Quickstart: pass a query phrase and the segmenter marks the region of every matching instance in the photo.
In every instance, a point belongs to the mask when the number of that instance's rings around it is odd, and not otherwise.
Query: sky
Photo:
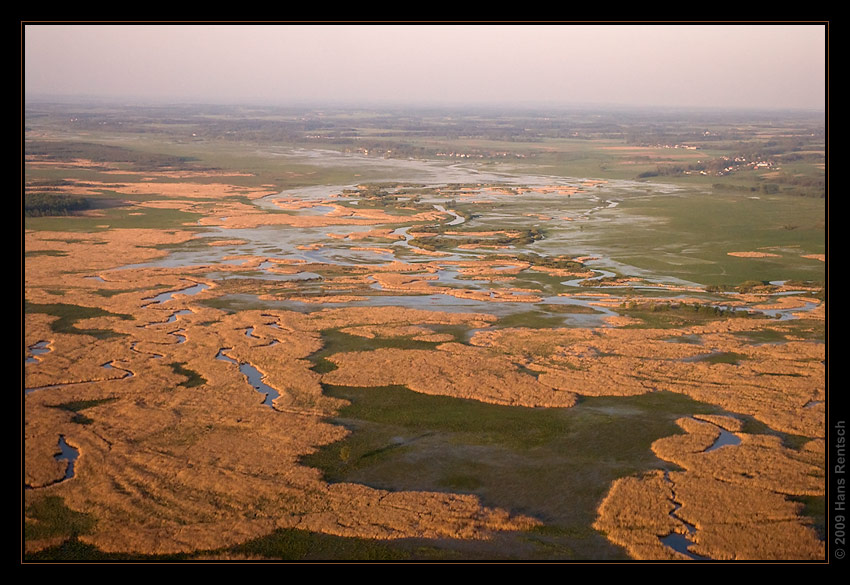
[[[24,97],[51,96],[93,97],[181,103],[436,105],[517,105],[780,109],[825,110],[828,53],[826,24],[550,24],[542,25],[498,24],[241,24],[54,24],[22,23]]]

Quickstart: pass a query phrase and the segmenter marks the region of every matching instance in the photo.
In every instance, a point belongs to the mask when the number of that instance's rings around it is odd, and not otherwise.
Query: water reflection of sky
[[[64,435],[60,435],[58,445],[60,453],[54,456],[57,461],[67,461],[67,464],[63,480],[65,480],[73,478],[75,473],[74,467],[79,454],[78,450],[70,446],[66,441]]]
[[[145,301],[149,301],[148,305],[161,304],[170,300],[176,295],[187,295],[191,296],[209,288],[209,285],[202,283],[195,283],[197,284],[177,290],[164,292],[149,298],[143,299]]]
[[[39,360],[34,356],[42,355],[50,352],[51,350],[49,341],[40,341],[28,347],[29,352],[33,355],[26,357],[25,362],[28,363],[37,363]]]
[[[499,317],[534,311],[550,312],[548,305],[572,305],[591,309],[595,312],[559,313],[551,313],[561,319],[563,326],[574,327],[596,327],[607,326],[605,318],[618,315],[612,309],[602,306],[597,306],[595,300],[558,296],[547,297],[538,302],[496,302],[456,297],[446,294],[399,295],[385,294],[367,296],[360,300],[337,303],[320,303],[302,302],[295,300],[279,300],[261,299],[257,296],[248,294],[234,294],[221,296],[220,301],[232,303],[236,307],[245,307],[295,311],[307,313],[328,308],[347,307],[398,307],[445,312],[490,314]]]
[[[241,363],[227,355],[224,349],[220,349],[215,358],[238,366],[239,371],[245,376],[247,380],[257,392],[264,395],[263,404],[273,408],[273,401],[280,395],[278,391],[264,382],[262,373],[249,363]],[[253,329],[249,327],[250,331],[246,331],[246,335],[250,336]]]
[[[482,185],[531,186],[532,190],[521,195],[501,195],[485,188],[471,198],[503,201],[510,207],[490,210],[486,204],[475,211],[475,216],[470,222],[446,206],[450,197],[463,203],[464,199],[451,193],[444,197],[427,192],[420,198],[448,216],[444,225],[471,224],[469,230],[497,227],[516,229],[554,225],[516,214],[521,210],[540,212],[562,222],[558,216],[582,217],[583,236],[571,229],[549,229],[546,238],[529,245],[494,251],[485,249],[457,250],[444,256],[424,256],[414,253],[409,244],[409,227],[396,227],[394,233],[404,238],[398,241],[377,243],[329,236],[372,231],[377,225],[332,225],[315,227],[267,226],[245,228],[205,227],[194,242],[176,249],[164,258],[130,267],[161,267],[240,265],[242,256],[263,257],[342,266],[358,266],[396,261],[419,263],[476,259],[491,254],[531,252],[546,255],[597,256],[585,264],[596,273],[591,279],[573,278],[562,281],[562,286],[580,290],[601,289],[593,281],[616,275],[640,278],[646,282],[628,286],[632,290],[661,290],[659,285],[674,285],[699,290],[699,284],[640,269],[596,253],[587,234],[595,229],[612,230],[612,222],[633,222],[635,217],[623,215],[616,207],[626,198],[675,193],[682,189],[671,185],[630,181],[611,181],[590,187],[583,185],[585,179],[479,171],[473,164],[379,158],[321,150],[294,149],[277,151],[269,150],[264,154],[299,160],[307,164],[361,168],[380,172],[383,178],[365,182],[421,185],[425,188],[475,184]],[[289,210],[295,214],[322,215],[333,211],[330,203],[357,202],[357,197],[345,195],[358,189],[356,184],[343,185],[322,185],[290,189],[255,200],[254,204],[271,211],[280,211],[277,200],[295,200],[315,203],[314,207]],[[476,301],[443,295],[404,296],[398,295],[372,298],[357,304],[437,307],[446,310],[474,308],[492,314],[496,305],[525,306],[529,303],[499,303]],[[257,267],[246,268],[242,275],[233,270],[207,273],[210,278],[258,278],[283,281],[308,281],[322,278],[317,272],[309,269],[297,274],[282,274],[275,271],[276,263],[266,262]],[[439,272],[440,282],[468,288],[486,289],[491,286],[485,280],[459,279],[456,271],[444,265]],[[564,317],[569,324],[599,324],[603,318],[617,313],[594,306],[594,314],[575,313]],[[553,185],[583,188],[576,196],[571,197],[532,188]],[[817,303],[809,303],[805,308],[765,310],[765,314],[781,319],[793,318],[793,313],[814,308]],[[224,245],[208,246],[213,240],[232,240]],[[174,292],[148,300],[163,302]],[[558,298],[545,300],[549,304],[566,302]],[[606,292],[617,294],[616,289],[605,287]],[[368,250],[376,247],[393,253]],[[498,309],[513,312],[518,309]]]

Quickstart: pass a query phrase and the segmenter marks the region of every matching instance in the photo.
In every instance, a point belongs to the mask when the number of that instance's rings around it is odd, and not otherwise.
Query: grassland
[[[701,507],[700,488],[716,495],[724,466],[700,454],[716,432],[684,419],[723,421],[746,442],[716,451],[780,463],[810,478],[793,489],[755,473],[734,487],[752,501],[780,502],[808,554],[817,557],[824,526],[822,475],[827,252],[823,120],[807,115],[710,114],[697,118],[651,113],[420,114],[225,108],[122,108],[34,104],[27,108],[24,197],[40,194],[83,198],[88,208],[24,218],[24,392],[22,428],[25,458],[23,533],[25,560],[611,560],[676,557],[657,538],[684,527],[667,518],[664,476],[687,492],[696,548],[707,554],[730,554],[715,542],[720,529]],[[621,536],[618,520],[602,513],[618,509],[617,488],[640,489],[662,517],[640,517],[646,528]],[[216,357],[224,349],[232,362],[251,364],[281,396],[269,408],[234,365]],[[63,480],[66,465],[54,457],[60,434],[80,453],[73,478]],[[786,548],[769,551],[771,557],[796,559]],[[162,291],[178,291],[169,301],[151,302]],[[196,294],[178,294],[197,282],[206,286]],[[740,525],[766,529],[750,517]]]

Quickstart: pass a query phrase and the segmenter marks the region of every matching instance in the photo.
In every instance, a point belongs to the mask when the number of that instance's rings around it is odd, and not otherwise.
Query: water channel
[[[238,366],[240,372],[245,375],[248,381],[256,391],[265,396],[263,403],[264,405],[274,409],[273,401],[280,396],[279,392],[264,382],[262,373],[249,363],[241,363],[227,355],[224,349],[220,349],[215,358]]]
[[[37,363],[40,361],[37,356],[49,353],[51,350],[49,341],[40,341],[28,347],[28,350],[32,355],[25,358],[25,363]]]
[[[681,508],[681,504],[673,499],[674,508],[668,515],[676,521],[683,525],[687,531],[687,534],[672,532],[665,536],[658,538],[662,543],[680,553],[694,560],[712,560],[708,557],[699,555],[690,551],[688,548],[694,544],[689,538],[696,532],[696,527],[680,518],[677,514],[678,510]],[[666,471],[665,478],[668,483],[672,483]]]
[[[75,474],[75,463],[79,455],[79,451],[71,446],[67,443],[64,435],[60,435],[58,445],[60,452],[54,456],[57,461],[68,461],[63,479],[59,481],[64,481],[73,478]]]
[[[194,295],[210,288],[208,284],[202,283],[196,283],[196,284],[182,289],[161,293],[151,297],[143,299],[145,301],[149,301],[143,306],[148,306],[162,304],[173,299],[174,295]]]

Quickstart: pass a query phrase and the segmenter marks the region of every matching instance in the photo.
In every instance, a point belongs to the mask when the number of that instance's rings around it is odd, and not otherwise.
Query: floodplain
[[[270,108],[106,107],[102,105],[33,103],[26,109],[24,206],[23,555],[29,560],[824,560],[826,365],[826,234],[824,123],[818,115],[705,114],[476,113],[309,111]]]

